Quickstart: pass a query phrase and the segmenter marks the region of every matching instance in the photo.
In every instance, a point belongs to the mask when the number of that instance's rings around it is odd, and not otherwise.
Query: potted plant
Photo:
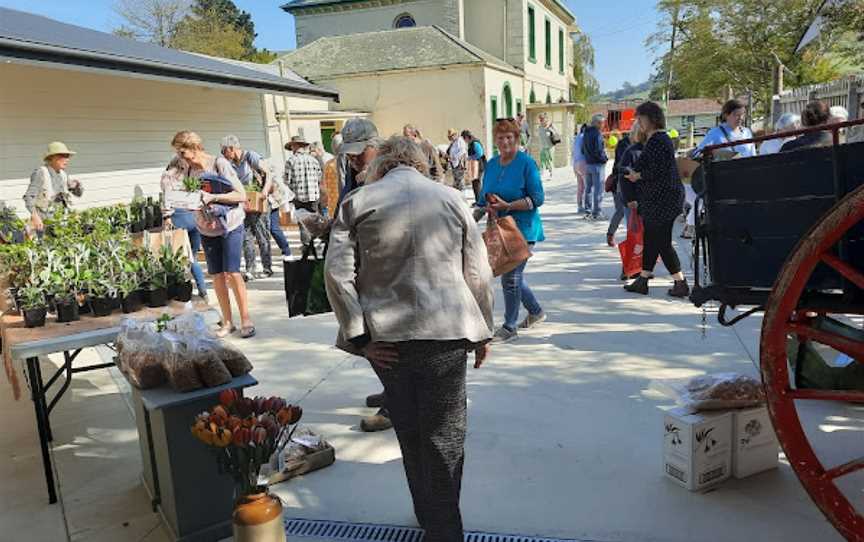
[[[184,272],[180,280],[177,285],[177,291],[175,299],[178,301],[185,302],[191,301],[193,289],[193,285],[191,273],[187,268]]]
[[[120,295],[122,312],[127,314],[135,312],[141,309],[142,303],[140,289],[141,284],[140,279],[137,273],[123,273],[118,284],[118,288]]]
[[[45,326],[47,311],[48,310],[43,289],[35,284],[31,283],[19,290],[20,302],[20,307],[24,315],[25,326],[29,328]]]
[[[187,276],[190,265],[188,259],[183,253],[183,248],[179,247],[176,251],[172,251],[171,247],[167,245],[161,245],[159,257],[159,262],[166,275],[168,294],[168,299],[176,299],[180,292],[181,286],[185,292]],[[191,286],[189,296],[191,299]]]
[[[88,286],[90,298],[90,305],[94,316],[98,317],[102,317],[110,315],[116,305],[117,295],[116,285],[106,276],[98,271],[94,271],[94,275]]]
[[[298,406],[288,405],[284,399],[277,397],[242,398],[237,390],[229,389],[219,393],[220,404],[197,416],[191,428],[192,434],[200,441],[213,448],[216,454],[220,472],[231,474],[235,483],[235,509],[233,515],[234,540],[285,540],[281,500],[269,494],[267,486],[258,484],[260,467],[270,462],[274,454],[281,454],[292,436],[302,415],[302,409]]]
[[[144,210],[144,200],[139,197],[135,197],[132,201],[130,208],[131,221],[130,228],[131,233],[138,233],[144,231],[146,224]]]
[[[161,266],[157,263],[150,278],[147,290],[148,294],[148,301],[147,303],[149,307],[161,307],[166,305],[168,300],[167,291],[167,276]]]

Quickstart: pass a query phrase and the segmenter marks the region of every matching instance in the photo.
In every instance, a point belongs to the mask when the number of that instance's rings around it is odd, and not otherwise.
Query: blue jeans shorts
[[[214,237],[202,236],[202,242],[205,253],[208,270],[209,275],[214,275],[222,273],[239,273],[241,265],[241,258],[243,250],[244,228],[242,225],[223,236],[219,237]]]

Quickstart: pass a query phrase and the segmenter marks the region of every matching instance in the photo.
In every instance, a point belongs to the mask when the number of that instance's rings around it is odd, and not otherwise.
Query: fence
[[[851,76],[844,79],[821,84],[806,86],[786,91],[772,99],[772,126],[784,112],[800,114],[808,102],[814,100],[824,101],[828,106],[843,106],[849,113],[849,119],[858,119],[860,106],[864,97],[864,76]]]

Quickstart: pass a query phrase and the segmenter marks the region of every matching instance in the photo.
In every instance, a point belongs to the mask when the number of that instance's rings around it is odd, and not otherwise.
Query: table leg
[[[149,458],[153,482],[153,496],[151,502],[152,509],[154,513],[158,513],[158,508],[161,503],[161,494],[157,461],[155,451],[149,410],[144,406],[143,408],[147,442],[148,444]]]
[[[57,503],[57,498],[54,477],[49,448],[50,431],[47,422],[48,414],[46,409],[43,384],[39,367],[39,357],[31,357],[26,360],[28,374],[35,411],[46,483],[49,497],[49,504]]]
[[[51,428],[49,410],[47,404],[47,388],[44,384],[41,368],[41,364],[37,356],[35,364],[36,377],[38,381],[40,391],[38,399],[41,403],[42,412],[44,413],[44,421],[43,421],[48,441],[53,443],[53,434]]]

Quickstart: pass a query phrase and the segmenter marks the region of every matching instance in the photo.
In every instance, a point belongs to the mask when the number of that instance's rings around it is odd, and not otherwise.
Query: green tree
[[[114,5],[113,9],[123,20],[121,26],[113,30],[115,34],[121,36],[138,40],[151,42],[166,47],[170,46],[179,23],[188,15],[188,0],[118,0]]]
[[[190,15],[183,19],[177,28],[171,43],[172,47],[186,51],[195,52],[223,58],[236,59],[241,59],[247,56],[246,35],[231,24],[226,22],[213,12],[205,12]]]
[[[666,77],[671,72],[671,96],[725,98],[730,90],[735,95],[753,94],[755,114],[765,114],[770,107],[775,70],[778,62],[784,64],[787,85],[794,86],[825,81],[837,76],[836,63],[826,56],[823,50],[813,50],[806,55],[794,54],[797,42],[821,5],[823,0],[741,0],[734,2],[723,0],[659,0],[658,9],[666,15],[658,31],[648,39],[648,44],[656,51],[664,50],[657,63],[658,72]],[[676,36],[676,46],[673,53],[667,49],[674,29]],[[659,84],[666,85],[668,80],[664,77]]]
[[[847,0],[841,3],[827,4],[823,13],[825,24],[823,29],[842,58],[859,67],[864,67],[864,0]]]
[[[241,10],[230,0],[196,0],[191,9],[193,15],[201,19],[213,19],[223,25],[231,26],[242,35],[242,45],[245,49],[244,56],[250,56],[256,53],[253,43],[257,36],[250,14]]]
[[[579,30],[573,37],[573,74],[574,82],[571,88],[571,101],[586,105],[599,93],[599,86],[592,72],[595,66],[595,51],[589,37]],[[577,108],[576,118],[577,122],[586,122],[588,114],[588,107]]]

